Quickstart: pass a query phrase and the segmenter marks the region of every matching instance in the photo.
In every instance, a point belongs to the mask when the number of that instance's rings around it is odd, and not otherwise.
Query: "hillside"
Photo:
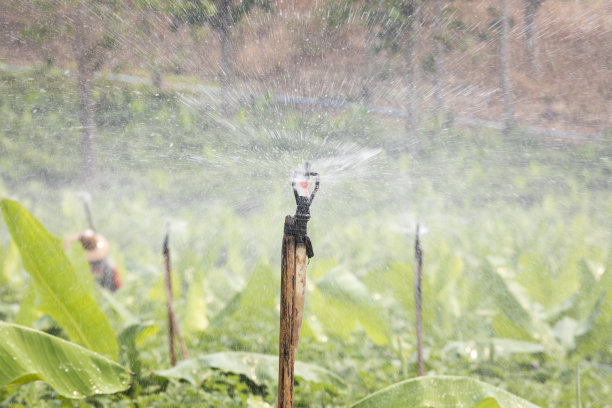
[[[359,99],[364,81],[370,85],[372,104],[401,108],[407,94],[402,77],[402,58],[383,52],[368,52],[367,31],[359,14],[349,12],[346,21],[337,17],[339,1],[288,1],[276,0],[271,14],[256,10],[234,30],[235,74],[238,88],[246,92],[275,92],[307,96]],[[605,0],[576,1],[546,0],[540,8],[537,21],[538,69],[534,75],[527,75],[523,50],[524,30],[521,1],[511,1],[511,74],[516,116],[519,124],[590,133],[608,132],[612,126],[612,3]],[[477,119],[500,120],[501,110],[497,35],[490,26],[498,12],[499,2],[490,0],[446,1],[444,11],[445,54],[444,59],[444,98],[446,106],[460,115]],[[211,82],[217,82],[221,57],[219,39],[214,31],[207,29],[193,30],[183,25],[171,31],[169,15],[154,11],[140,12],[122,10],[120,21],[111,27],[114,45],[100,69],[145,74],[155,65],[164,74],[190,75]],[[15,64],[35,64],[44,61],[63,67],[74,67],[73,47],[74,31],[71,27],[70,6],[52,7],[56,2],[48,2],[48,8],[29,2],[6,1],[0,8],[0,61]],[[422,112],[431,109],[434,78],[427,71],[427,60],[432,48],[431,32],[433,7],[428,3],[420,9],[417,46],[421,68],[418,74]],[[142,32],[143,21],[149,25],[148,35]],[[100,26],[109,25],[108,19],[99,19]]]

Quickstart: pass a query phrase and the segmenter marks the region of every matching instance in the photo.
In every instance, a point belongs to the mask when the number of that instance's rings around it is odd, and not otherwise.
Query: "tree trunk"
[[[421,149],[421,143],[418,132],[418,102],[416,68],[417,62],[415,44],[416,46],[414,27],[414,15],[413,20],[407,27],[407,36],[405,46],[405,78],[407,91],[406,108],[406,121],[405,125],[408,141],[408,150],[414,153],[419,153]]]
[[[222,54],[221,85],[222,112],[226,115],[231,112],[231,89],[233,82],[233,47],[231,35],[233,20],[230,1],[224,0],[220,14],[220,23],[219,32],[221,40]]]
[[[374,72],[374,32],[369,23],[367,26],[366,39],[365,62],[365,77],[363,81],[359,98],[362,104],[366,105],[371,102],[371,89],[370,85],[373,80]]]
[[[537,12],[543,0],[523,0],[523,6],[525,30],[525,44],[524,42],[525,50],[525,60],[527,68],[527,73],[532,79],[537,75],[538,65],[538,52],[536,40],[537,29],[536,20]]]
[[[507,134],[512,130],[514,123],[512,104],[511,86],[509,70],[509,31],[508,8],[508,0],[501,0],[502,13],[501,18],[500,43],[500,63],[501,85],[503,97],[503,119],[504,133]]]
[[[434,9],[434,44],[433,42],[434,53],[434,111],[437,116],[443,111],[444,106],[442,94],[444,70],[442,59],[443,60],[442,29],[442,0],[435,0]]]
[[[150,70],[151,83],[156,89],[161,89],[163,79],[160,65],[158,62],[158,45],[163,43],[163,35],[159,34],[159,30],[155,30],[150,21],[158,21],[158,19],[155,11],[147,8],[142,13],[141,20],[142,32],[144,35],[147,44],[142,46],[143,52],[139,52],[146,61],[147,59]]]
[[[95,120],[95,110],[93,94],[94,80],[94,49],[88,40],[89,2],[81,2],[78,8],[78,17],[76,23],[76,49],[78,69],[79,119],[82,131],[81,147],[83,176],[86,183],[91,187],[97,186],[98,182],[97,176],[96,139],[97,134]]]

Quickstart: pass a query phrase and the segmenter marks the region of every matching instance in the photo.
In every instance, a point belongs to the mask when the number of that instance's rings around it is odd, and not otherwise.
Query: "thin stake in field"
[[[167,228],[163,243],[163,247],[162,251],[164,260],[165,270],[165,285],[167,301],[168,321],[168,330],[171,365],[175,367],[177,360],[175,346],[175,337],[178,339],[180,346],[183,359],[187,359],[188,355],[185,343],[182,337],[177,319],[174,311],[173,302],[170,253],[169,248],[169,228]]]
[[[414,283],[414,296],[415,302],[416,324],[417,346],[417,356],[418,376],[424,376],[423,341],[422,309],[422,276],[423,252],[420,245],[419,234],[419,223],[416,227],[415,252]]]
[[[279,349],[279,364],[278,393],[275,407],[284,408],[293,408],[294,377],[294,367],[296,358],[305,300],[306,270],[307,259],[314,256],[312,245],[307,233],[307,223],[311,217],[309,208],[319,187],[319,174],[310,171],[309,163],[306,163],[302,174],[294,173],[292,185],[297,206],[295,217],[286,216],[285,220],[282,247],[281,276],[281,289]],[[315,177],[315,186],[311,194],[308,190],[310,177]]]
[[[83,202],[89,227],[92,231],[96,231],[94,226],[93,223],[92,214],[90,208],[89,203],[91,199],[89,195],[83,195],[81,198]]]

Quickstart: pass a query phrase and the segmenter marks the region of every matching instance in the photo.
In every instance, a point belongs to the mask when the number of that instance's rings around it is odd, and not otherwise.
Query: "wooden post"
[[[277,403],[279,408],[293,408],[293,403],[294,370],[295,356],[293,344],[295,316],[296,265],[296,238],[291,235],[284,234],[282,245],[281,278],[280,326],[279,347],[279,370]],[[293,217],[287,216],[285,220],[286,224],[294,224]]]
[[[418,223],[416,229],[415,252],[414,287],[415,310],[416,314],[417,353],[418,376],[424,376],[423,344],[422,308],[422,274],[423,252],[420,246],[419,235],[419,226]]]
[[[310,166],[308,162],[304,166],[303,179],[299,179],[299,172],[294,172],[292,186],[297,207],[295,217],[286,216],[285,220],[282,247],[281,274],[281,294],[280,317],[278,392],[274,408],[293,408],[294,371],[305,300],[307,258],[314,256],[311,242],[307,235],[307,223],[310,218],[309,208],[319,187],[319,174],[310,170]],[[309,177],[315,177],[315,187],[309,195],[302,194],[308,192],[308,181]],[[303,192],[298,192],[298,181]]]

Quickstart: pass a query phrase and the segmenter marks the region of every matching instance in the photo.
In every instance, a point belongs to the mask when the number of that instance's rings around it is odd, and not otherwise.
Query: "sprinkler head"
[[[293,175],[292,186],[297,207],[293,221],[289,223],[286,221],[284,229],[285,234],[296,236],[296,243],[301,243],[305,244],[308,258],[312,258],[314,254],[311,242],[307,235],[307,224],[310,218],[310,206],[319,187],[319,174],[310,170],[310,164],[306,161],[303,171],[295,171]],[[315,184],[311,192],[309,190],[312,178],[314,178]]]
[[[298,197],[305,197],[309,198],[309,203],[313,200],[316,193],[319,187],[319,174],[315,172],[311,171],[310,164],[309,162],[305,162],[303,171],[295,171],[293,175],[292,187],[296,196],[296,201]],[[315,185],[314,189],[310,192],[310,188],[312,185],[312,180],[314,177]]]

